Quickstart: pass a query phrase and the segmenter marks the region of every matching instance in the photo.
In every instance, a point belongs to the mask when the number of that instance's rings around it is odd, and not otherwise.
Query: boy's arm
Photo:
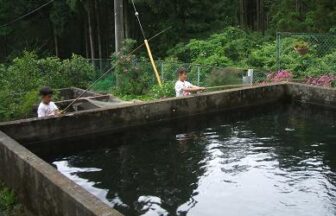
[[[192,85],[191,87],[185,88],[182,90],[189,92],[196,92],[201,91],[207,89],[205,87],[201,87]]]
[[[57,116],[61,114],[61,112],[55,103],[53,103],[54,109],[54,115]]]

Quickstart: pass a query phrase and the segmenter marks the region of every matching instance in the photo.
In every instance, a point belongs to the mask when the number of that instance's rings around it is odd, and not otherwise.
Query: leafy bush
[[[61,76],[63,77],[66,82],[62,85],[67,87],[71,86],[74,86],[85,89],[88,85],[90,83],[96,78],[96,74],[93,65],[89,63],[86,59],[81,56],[73,54],[71,58],[72,59],[67,59],[62,61],[62,72]]]
[[[175,92],[174,88],[175,82],[164,82],[161,87],[158,85],[154,85],[150,91],[148,95],[153,98],[158,99],[162,98],[173,97],[175,96]]]
[[[190,43],[184,44],[180,43],[173,49],[168,52],[170,55],[175,56],[180,60],[190,62],[190,63],[207,64],[226,66],[234,64],[240,64],[249,56],[251,49],[257,45],[261,40],[261,36],[258,34],[248,33],[238,28],[230,27],[224,29],[222,33],[212,35],[209,39],[205,40],[199,40],[193,39],[188,42]]]
[[[228,27],[222,33],[213,35],[205,40],[191,40],[186,44],[179,43],[174,49],[168,51],[170,55],[183,61],[187,61],[194,64],[209,65],[213,65],[223,67],[231,66],[232,67],[240,67],[260,69],[268,71],[273,71],[277,69],[276,48],[276,41],[268,41],[257,34],[246,32],[238,28]],[[326,44],[316,45],[310,43],[309,38],[303,37],[286,37],[281,40],[281,68],[291,71],[294,78],[302,78],[306,76],[314,76],[325,73],[336,72],[336,50],[332,51],[332,47],[320,47]],[[206,70],[202,69],[202,73],[208,74],[215,68],[209,66]],[[191,75],[195,73],[192,68]]]
[[[133,55],[128,55],[128,54],[136,42],[132,40],[125,40],[122,48],[119,54],[113,55],[113,64],[115,65],[115,69],[117,90],[119,94],[130,95],[140,95],[144,93],[149,90],[150,86],[153,81],[154,76],[152,72],[151,65],[143,58],[139,60]]]
[[[0,65],[0,86],[3,86],[6,81],[6,74],[7,76],[6,71],[7,73],[5,65],[1,64]]]
[[[53,88],[61,88],[73,86],[82,88],[86,88],[89,83],[93,81],[96,76],[93,66],[87,62],[85,58],[75,55],[73,55],[71,59],[62,61],[58,58],[53,57],[42,59],[38,59],[38,56],[33,52],[28,52],[24,51],[22,55],[14,59],[9,66],[0,65],[0,72],[1,79],[0,83],[2,88],[0,92],[0,120],[10,120],[8,119],[27,117],[31,113],[33,105],[38,102],[38,90],[43,86],[50,86]]]
[[[282,40],[281,64],[281,68],[285,68],[287,70],[292,71],[294,77],[304,77],[307,75],[315,75],[320,74],[326,72],[330,72],[334,69],[335,70],[333,62],[336,62],[335,56],[336,52],[322,57],[323,58],[318,57],[317,52],[314,46],[309,47],[309,52],[303,55],[296,50],[303,47],[308,47],[308,43],[296,38],[286,38]],[[252,50],[251,54],[247,61],[247,64],[253,66],[251,67],[263,68],[267,70],[273,70],[277,69],[276,60],[276,46],[275,42],[266,42],[256,48]]]
[[[317,59],[316,62],[308,67],[306,71],[306,75],[311,76],[316,76],[321,74],[325,74],[332,73],[336,74],[336,49],[335,51],[322,57],[322,58]]]
[[[10,66],[8,67],[5,79],[10,90],[16,95],[21,94],[21,95],[39,86],[43,85],[43,80],[40,72],[36,54],[31,52],[23,52],[23,56],[15,58]]]
[[[71,58],[63,61],[56,57],[51,57],[39,60],[38,59],[38,64],[42,75],[45,80],[46,85],[57,88],[68,87],[73,86],[81,88],[86,88],[90,82],[92,82],[96,77],[96,73],[94,67],[84,58],[80,56],[73,54]]]
[[[259,68],[263,68],[267,70],[275,70],[276,68],[276,54],[275,49],[276,51],[276,46],[275,42],[266,42],[261,45],[257,46],[256,48],[251,51],[251,53],[247,59],[247,64],[253,67]]]
[[[62,75],[63,68],[62,67],[62,63],[60,59],[56,57],[48,57],[50,58],[40,59],[39,60],[34,58],[33,61],[36,61],[40,72],[38,79],[44,79],[43,82],[47,85],[53,88],[62,87],[66,87],[68,82]]]

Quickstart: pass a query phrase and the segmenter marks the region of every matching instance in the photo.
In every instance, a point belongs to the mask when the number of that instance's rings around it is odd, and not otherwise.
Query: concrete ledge
[[[336,109],[336,89],[334,88],[327,88],[309,85],[296,83],[289,83],[287,89],[288,94],[293,99],[291,100],[300,101],[301,103],[305,103],[335,107]]]
[[[121,216],[121,214],[108,206],[61,174],[58,171],[2,132],[0,130],[0,168],[1,166],[0,178],[10,187],[16,191],[19,199],[34,215],[45,216]]]
[[[118,130],[127,127],[145,124],[160,121],[185,117],[195,115],[242,107],[253,106],[277,101],[285,97],[287,84],[272,84],[272,85],[253,87],[247,87],[239,89],[220,91],[200,95],[181,98],[173,98],[138,104],[124,105],[114,108],[106,109],[102,108],[93,110],[79,112],[61,117],[40,119],[35,118],[4,123],[0,123],[0,129],[10,136],[27,146],[30,142],[39,142],[67,137],[78,136],[93,133]]]

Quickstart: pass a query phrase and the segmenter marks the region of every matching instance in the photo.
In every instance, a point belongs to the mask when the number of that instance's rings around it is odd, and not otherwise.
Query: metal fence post
[[[200,67],[198,64],[197,69],[197,84],[199,87],[200,83]]]
[[[160,66],[161,74],[161,78],[163,82],[164,80],[164,63],[165,62],[161,61]]]
[[[277,32],[276,37],[277,44],[276,45],[276,58],[278,71],[282,70],[281,69],[280,56],[281,52],[280,54],[281,44],[280,46],[281,40],[281,33],[279,32]]]

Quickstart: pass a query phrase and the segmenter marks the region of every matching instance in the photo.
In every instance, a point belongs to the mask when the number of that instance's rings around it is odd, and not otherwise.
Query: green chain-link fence
[[[336,73],[336,34],[291,33],[285,32],[279,32],[277,35],[276,64],[278,70],[289,70],[293,72],[298,76],[311,76],[325,74]]]
[[[187,69],[188,73],[188,80],[196,85],[203,86],[225,85],[229,85],[242,84],[242,80],[243,76],[246,76],[248,68],[229,67],[212,65],[204,65],[188,63],[162,61],[158,60],[156,63],[158,69],[160,73],[161,79],[164,82],[173,82],[177,80],[177,76],[176,72],[179,68],[183,68]],[[137,65],[143,69],[143,75],[149,77],[148,82],[152,85],[156,84],[156,81],[151,64],[148,62],[135,62],[134,65]],[[112,65],[112,60],[108,59],[98,59],[93,61],[88,59],[95,67],[98,72],[98,76],[108,70]],[[106,85],[109,85],[113,87],[118,87],[115,71],[112,70],[103,80],[106,79]],[[254,81],[257,82],[265,78],[266,77],[264,71],[260,70],[254,69]]]

